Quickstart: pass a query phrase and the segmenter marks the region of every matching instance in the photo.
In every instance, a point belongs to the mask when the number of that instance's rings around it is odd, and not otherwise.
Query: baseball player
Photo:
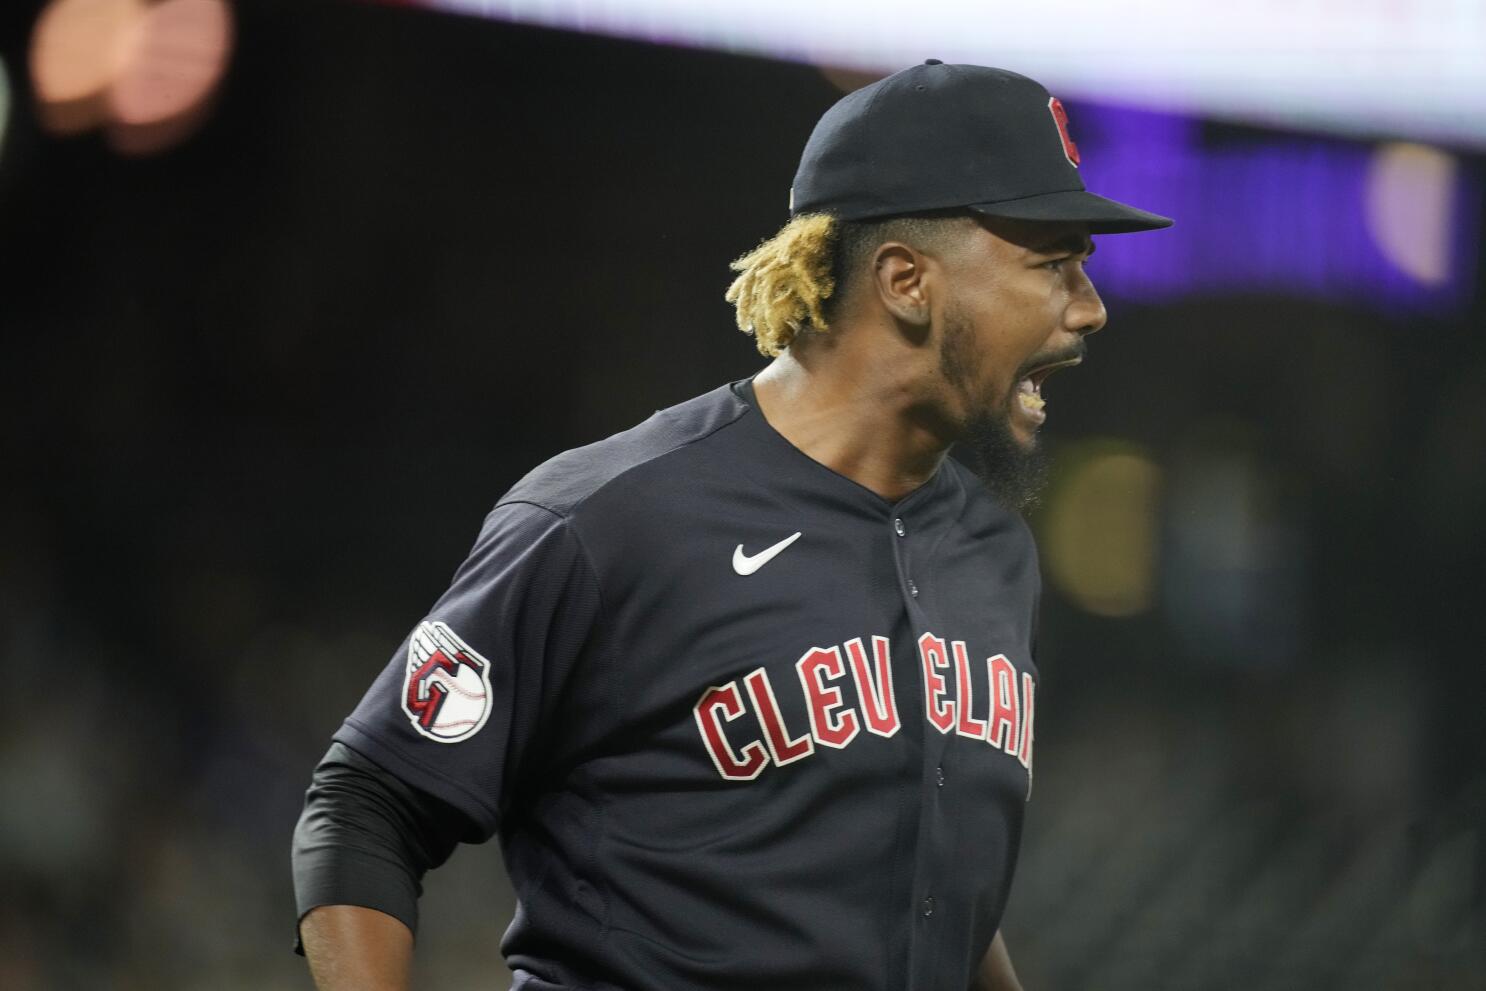
[[[770,364],[756,375],[659,412],[638,426],[540,465],[498,501],[448,591],[417,624],[341,729],[315,773],[293,846],[303,946],[322,990],[406,987],[421,878],[459,843],[499,837],[520,906],[501,946],[519,989],[810,991],[1018,989],[998,927],[1009,893],[1032,776],[1037,679],[1034,651],[1039,580],[1033,540],[1016,511],[1033,486],[1046,376],[1079,361],[1106,312],[1085,271],[1093,234],[1164,228],[1170,220],[1087,193],[1062,105],[1037,82],[999,69],[927,61],[844,97],[815,126],[793,183],[790,222],[738,262],[728,298]],[[947,455],[958,442],[978,472]]]

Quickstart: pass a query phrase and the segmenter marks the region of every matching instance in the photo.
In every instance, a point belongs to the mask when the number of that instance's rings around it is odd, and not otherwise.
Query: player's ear
[[[879,246],[873,257],[872,284],[883,306],[903,325],[914,330],[927,330],[930,322],[930,307],[925,283],[926,261],[924,256],[909,246],[896,242],[886,242]]]

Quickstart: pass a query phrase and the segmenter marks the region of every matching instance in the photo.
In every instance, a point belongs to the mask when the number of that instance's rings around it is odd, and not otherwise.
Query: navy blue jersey
[[[894,504],[804,455],[771,428],[743,381],[658,413],[633,429],[552,459],[501,498],[450,588],[405,642],[335,738],[466,813],[486,836],[499,834],[520,906],[502,945],[520,988],[857,990],[881,988],[964,991],[998,926],[1010,887],[1031,780],[1036,674],[1031,647],[1039,583],[1035,551],[1025,523],[996,504],[972,473],[951,458],[918,490]]]

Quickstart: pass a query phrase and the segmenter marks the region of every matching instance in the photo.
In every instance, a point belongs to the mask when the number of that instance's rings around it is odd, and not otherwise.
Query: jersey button
[[[935,768],[936,779],[937,785],[942,788],[945,783],[945,775],[942,766]]]
[[[916,598],[919,594],[919,591],[915,583],[911,579],[906,583],[911,596]]]
[[[930,896],[924,899],[922,905],[922,913],[925,918],[932,917],[934,910],[934,898]]]
[[[895,518],[893,522],[894,532],[900,537],[904,537],[906,534],[906,528],[902,518]]]

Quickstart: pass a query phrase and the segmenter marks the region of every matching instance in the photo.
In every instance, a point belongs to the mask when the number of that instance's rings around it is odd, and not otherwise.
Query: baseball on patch
[[[451,743],[469,738],[483,726],[490,712],[489,662],[466,643],[445,622],[422,622],[411,637],[402,706],[416,731],[425,737],[438,742]]]

